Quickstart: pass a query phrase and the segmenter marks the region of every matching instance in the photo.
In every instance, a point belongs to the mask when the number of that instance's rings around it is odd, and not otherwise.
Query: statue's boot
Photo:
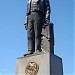
[[[31,51],[27,51],[29,52],[26,54],[23,55],[25,56],[35,53]]]
[[[36,50],[36,53],[43,51],[41,50]]]
[[[35,52],[31,51],[28,51],[28,55],[33,54]]]

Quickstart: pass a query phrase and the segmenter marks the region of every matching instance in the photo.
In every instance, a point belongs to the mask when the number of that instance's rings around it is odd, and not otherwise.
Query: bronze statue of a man
[[[28,31],[28,54],[33,54],[35,51],[35,47],[37,52],[41,52],[41,35],[42,27],[44,24],[45,23],[51,22],[50,21],[50,5],[49,0],[28,0],[27,7],[27,11],[25,23],[24,22],[25,27]]]

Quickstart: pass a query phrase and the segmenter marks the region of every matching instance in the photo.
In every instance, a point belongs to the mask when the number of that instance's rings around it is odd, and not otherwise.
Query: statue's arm
[[[28,28],[27,24],[28,26],[28,16],[26,14],[25,22],[24,23],[26,31]]]
[[[27,6],[27,11],[25,20],[24,24],[26,31],[28,28],[28,3]]]
[[[50,9],[50,5],[49,0],[45,0],[45,5],[46,9],[45,13],[46,15],[45,16],[45,20],[46,22],[50,22],[50,14],[51,10]]]
[[[28,17],[30,13],[31,9],[31,0],[28,0],[27,5],[27,9],[26,18],[24,23],[26,31],[28,28]]]

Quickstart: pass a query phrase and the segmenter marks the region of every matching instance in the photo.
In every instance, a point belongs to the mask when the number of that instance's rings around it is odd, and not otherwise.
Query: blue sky
[[[24,53],[27,53],[27,32],[24,28],[24,22],[26,14],[26,10],[27,0],[0,0],[0,74],[2,75],[6,74],[4,75],[8,75],[15,74],[16,72],[16,58],[21,57],[22,57]],[[63,67],[64,75],[74,75],[74,9],[75,11],[74,1],[72,0],[50,0],[51,4],[51,22],[55,23],[54,24],[55,46],[55,54],[62,58],[63,62]]]

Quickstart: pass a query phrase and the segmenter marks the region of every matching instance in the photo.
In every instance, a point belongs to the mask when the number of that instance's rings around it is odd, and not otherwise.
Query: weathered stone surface
[[[53,27],[53,23],[49,23],[51,24],[45,25],[45,27],[42,27],[42,35],[41,40],[42,40],[41,44],[41,48],[43,52],[49,52],[53,54],[54,54],[54,34]]]
[[[35,75],[63,75],[62,66],[62,59],[58,57],[55,55],[48,53],[50,52],[44,52],[46,53],[42,52],[43,53],[39,52],[41,53],[35,53],[31,55],[19,58],[17,58],[17,66],[16,75],[30,75],[34,75],[35,72]],[[29,71],[31,74],[28,74]],[[33,74],[32,73],[31,71],[33,71]]]

